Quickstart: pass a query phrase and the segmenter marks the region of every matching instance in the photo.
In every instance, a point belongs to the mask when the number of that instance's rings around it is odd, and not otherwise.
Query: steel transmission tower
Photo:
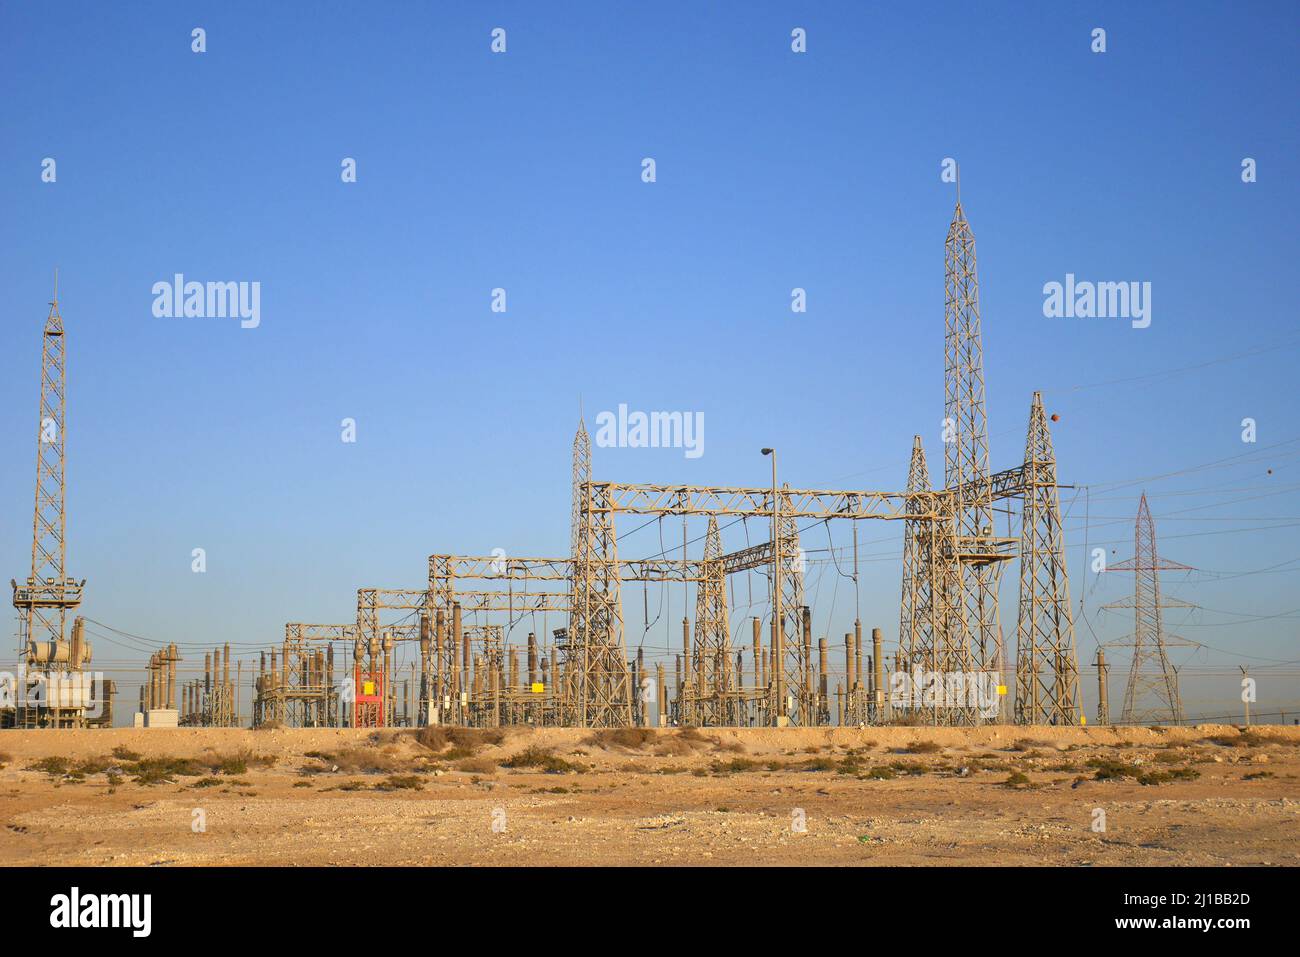
[[[1110,571],[1133,571],[1135,575],[1135,590],[1132,598],[1108,604],[1106,608],[1134,608],[1133,652],[1120,723],[1143,723],[1163,721],[1181,725],[1183,716],[1177,671],[1168,659],[1167,646],[1179,640],[1164,634],[1162,609],[1168,607],[1196,607],[1180,600],[1162,600],[1160,595],[1159,570],[1192,570],[1191,566],[1161,558],[1157,549],[1155,528],[1146,497],[1143,491],[1135,524],[1135,556],[1131,559],[1109,566]],[[1140,708],[1152,694],[1159,703],[1155,708]]]
[[[1077,663],[1053,445],[1040,393],[1033,394],[1026,448],[1020,553],[1020,597],[1017,636],[1015,712],[1017,723],[1075,725],[1081,718]]]
[[[13,604],[19,615],[19,661],[29,666],[52,665],[62,656],[63,670],[80,671],[82,648],[70,649],[65,644],[67,614],[80,604],[84,582],[66,577],[65,436],[66,336],[58,305],[56,276],[54,295],[43,333],[41,384],[37,442],[36,486],[30,575],[23,585],[13,581]],[[29,696],[25,678],[15,690],[15,718],[17,726],[35,726],[40,709],[28,706]],[[63,716],[51,715],[57,724],[63,724]],[[80,723],[79,709],[72,724]]]
[[[945,621],[939,633],[941,668],[959,670],[993,670],[1004,674],[1002,635],[998,611],[998,584],[1003,560],[1013,557],[1005,547],[1008,543],[993,537],[992,488],[989,482],[989,460],[975,240],[958,199],[945,243],[945,487],[953,493],[951,531],[940,566],[931,570],[943,600]],[[970,717],[957,716],[964,724]]]
[[[572,602],[567,640],[569,694],[575,724],[587,727],[621,727],[632,725],[632,683],[624,646],[619,567],[614,512],[605,487],[594,485],[591,479],[591,445],[585,426],[581,421],[573,446],[574,508]]]
[[[697,585],[695,625],[692,661],[695,673],[689,677],[688,685],[693,692],[694,701],[683,702],[687,710],[686,723],[704,726],[716,726],[736,723],[734,687],[730,649],[729,615],[726,591],[726,573],[722,562],[723,550],[716,516],[709,516],[703,559],[704,579]]]

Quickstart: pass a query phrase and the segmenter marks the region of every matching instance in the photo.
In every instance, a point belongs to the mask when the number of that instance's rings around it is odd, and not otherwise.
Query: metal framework
[[[352,626],[319,625],[292,623],[286,625],[284,641],[278,649],[274,646],[267,652],[263,652],[254,686],[252,721],[254,727],[276,726],[302,728],[340,726],[342,702],[336,685],[333,642],[352,632]],[[329,642],[324,649],[310,646],[310,641]],[[229,655],[227,651],[225,675],[228,681]]]
[[[1132,656],[1121,717],[1121,724],[1166,722],[1178,725],[1184,720],[1177,671],[1167,656],[1167,647],[1182,640],[1164,633],[1162,609],[1170,607],[1195,607],[1189,603],[1175,599],[1161,599],[1159,574],[1160,570],[1193,570],[1192,567],[1159,556],[1154,523],[1144,491],[1140,500],[1135,526],[1135,553],[1134,558],[1108,566],[1109,571],[1131,571],[1135,573],[1134,597],[1107,604],[1106,608],[1134,608],[1134,631],[1131,637]],[[1152,695],[1158,703],[1150,705]]]
[[[66,576],[66,444],[66,334],[59,308],[56,274],[54,294],[43,330],[40,399],[38,414],[36,479],[30,574],[23,584],[12,580],[13,604],[19,617],[18,660],[25,667],[14,688],[12,723],[18,727],[83,727],[87,702],[77,679],[60,680],[60,675],[77,674],[90,659],[89,645],[80,643],[74,650],[65,639],[68,614],[80,605],[85,582]]]
[[[1053,446],[1040,393],[1034,392],[1025,457],[1027,476],[1023,502],[1020,554],[1020,599],[1017,632],[1016,680],[1016,722],[1027,724],[1078,724],[1082,716],[1078,682],[1078,670]]]
[[[1005,562],[1020,557],[1020,613],[1017,632],[1015,719],[1022,722],[1071,723],[1079,719],[1078,672],[1059,510],[1054,452],[1039,393],[1034,393],[1023,465],[990,474],[975,240],[959,200],[945,242],[945,487],[932,498],[928,516],[906,521],[899,643],[907,668],[922,671],[928,684],[920,706],[912,709],[922,720],[960,725],[1007,719],[1004,691],[1008,673],[999,610],[999,582]],[[957,678],[996,678],[1000,698],[995,712],[941,696],[938,682]],[[993,503],[1017,497],[1022,499],[1020,539],[994,534]],[[924,453],[918,436],[914,440],[907,492],[919,504],[930,486]]]
[[[620,589],[624,581],[694,583],[697,620],[684,626],[675,711],[678,722],[697,724],[763,723],[813,725],[829,722],[828,645],[819,639],[815,661],[799,536],[800,520],[888,520],[905,524],[898,666],[927,671],[933,696],[920,713],[934,723],[971,724],[1011,717],[1002,698],[993,713],[969,700],[955,703],[937,696],[943,682],[993,676],[1005,687],[1009,677],[998,606],[999,581],[1005,562],[1021,558],[1014,716],[1021,722],[1074,723],[1079,717],[1078,678],[1052,442],[1040,395],[1033,396],[1024,463],[990,473],[975,241],[959,200],[945,243],[945,419],[944,488],[933,490],[919,436],[914,441],[911,469],[904,492],[804,489],[776,485],[757,487],[622,484],[593,478],[591,440],[581,420],[573,443],[570,548],[567,558],[431,555],[426,590],[360,590],[354,648],[356,682],[390,677],[392,641],[418,637],[421,646],[420,721],[479,722],[483,693],[493,695],[493,721],[516,712],[499,705],[520,687],[509,654],[488,640],[474,656],[464,614],[561,612],[568,624],[554,632],[544,714],[560,723],[610,728],[646,720],[647,709],[634,691],[646,673],[642,659],[628,660]],[[619,514],[703,516],[709,520],[704,552],[699,560],[619,559],[617,524]],[[754,681],[745,687],[742,655],[733,663],[726,592],[728,574],[766,568],[775,584],[769,649],[761,653],[761,622],[754,620]],[[870,680],[863,680],[861,624],[846,638],[847,688],[839,690],[841,721],[880,721],[893,706],[885,699],[881,638],[875,629]],[[770,541],[724,554],[717,519],[723,515],[772,519]],[[1021,498],[1020,535],[994,535],[995,503]],[[381,691],[379,708],[356,706],[356,723],[384,723],[392,716],[389,693]],[[400,610],[419,624],[381,625],[380,609]],[[531,581],[564,583],[563,591],[531,591]],[[461,589],[484,579],[500,586],[493,590]],[[660,714],[668,709],[661,682]]]
[[[946,625],[937,631],[936,642],[943,672],[971,673],[990,671],[1005,675],[1003,643],[998,604],[998,584],[1004,561],[1012,557],[1011,541],[994,537],[991,494],[978,278],[975,238],[958,199],[945,243],[945,487],[953,490],[950,556],[942,556],[943,572],[934,575],[935,593],[941,598]],[[956,711],[960,724],[976,720],[971,708]]]
[[[730,639],[729,612],[726,593],[726,580],[721,539],[716,517],[709,516],[704,549],[704,576],[697,587],[693,645],[684,670],[684,683],[679,692],[679,720],[685,724],[704,726],[740,724],[738,689],[734,681]]]

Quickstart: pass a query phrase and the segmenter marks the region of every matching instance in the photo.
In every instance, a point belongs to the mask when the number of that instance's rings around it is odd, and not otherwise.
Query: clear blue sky
[[[200,648],[227,639],[248,650],[279,640],[286,620],[349,620],[358,586],[420,586],[429,552],[557,554],[568,548],[569,452],[580,399],[588,415],[618,406],[703,412],[706,454],[687,460],[680,450],[596,449],[596,476],[618,480],[760,485],[768,479],[762,444],[780,449],[782,478],[796,486],[901,489],[913,433],[922,433],[938,475],[943,397],[943,242],[955,195],[939,174],[945,156],[961,162],[963,200],[978,242],[993,466],[1019,463],[1032,390],[1045,392],[1063,480],[1090,490],[1065,492],[1074,602],[1087,595],[1079,658],[1132,623],[1095,609],[1131,589],[1131,577],[1086,575],[1084,538],[1129,557],[1138,493],[1149,490],[1165,553],[1206,572],[1168,579],[1173,593],[1217,611],[1170,613],[1179,634],[1229,652],[1179,652],[1189,671],[1300,658],[1300,426],[1296,401],[1297,7],[1293,4],[882,4],[816,3],[183,4],[6,3],[0,10],[0,224],[4,346],[0,353],[0,572],[28,574],[40,333],[56,264],[69,340],[69,572],[89,578],[84,613],[123,631]],[[261,282],[261,327],[244,331],[235,320],[154,318],[151,286],[179,272],[191,279]],[[1065,277],[1152,282],[1153,324],[1044,318],[1042,285]],[[863,525],[862,617],[896,639],[901,527]],[[852,589],[818,564],[816,632],[842,635],[851,618]],[[1232,678],[1187,683],[1188,711],[1238,706]],[[646,645],[676,645],[680,589]],[[1291,676],[1261,683],[1261,705],[1300,701]],[[97,663],[131,668],[145,656],[97,641]],[[654,525],[626,537],[626,557],[660,550]],[[627,590],[628,644],[641,640],[641,593]],[[807,28],[808,53],[790,52],[791,28]],[[507,289],[508,313],[489,311],[491,288]],[[341,158],[357,159],[358,183],[340,182]],[[807,289],[808,313],[790,312],[791,288]],[[507,29],[508,53],[492,55],[489,32]],[[192,548],[207,549],[208,573],[190,572]],[[340,442],[342,418],[356,418],[358,442]],[[193,27],[207,29],[207,53],[190,52]],[[1258,443],[1242,444],[1240,421],[1257,420]],[[1258,183],[1241,182],[1242,158],[1258,161]],[[1107,53],[1090,52],[1092,28],[1106,28]],[[57,159],[57,183],[41,183],[42,158]],[[641,158],[656,159],[658,182],[641,182]],[[1002,617],[1014,634],[1014,589],[1007,590]]]

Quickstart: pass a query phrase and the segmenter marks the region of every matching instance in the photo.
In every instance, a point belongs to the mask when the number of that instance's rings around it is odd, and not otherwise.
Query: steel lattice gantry
[[[1040,395],[1033,396],[1024,463],[1000,472],[990,472],[976,257],[973,233],[958,201],[945,244],[945,355],[944,488],[933,490],[919,438],[914,442],[912,464],[905,492],[614,483],[593,478],[591,439],[581,421],[573,443],[570,553],[567,558],[431,555],[427,589],[359,592],[356,654],[376,662],[384,642],[377,609],[394,608],[418,612],[424,676],[422,700],[461,701],[468,692],[469,658],[462,615],[480,611],[561,612],[569,616],[553,647],[563,658],[551,675],[562,723],[592,727],[629,726],[638,710],[624,636],[621,586],[624,581],[697,582],[696,635],[685,634],[684,657],[691,661],[679,686],[679,718],[703,722],[731,720],[725,577],[735,571],[766,567],[781,575],[780,620],[774,620],[771,648],[778,659],[759,709],[769,719],[807,725],[825,720],[826,694],[815,688],[798,527],[799,520],[897,520],[905,523],[899,644],[902,663],[934,674],[933,688],[955,676],[958,684],[992,674],[1010,684],[998,606],[1000,571],[1008,560],[1021,559],[1014,714],[1020,722],[1074,723],[1078,716],[1077,672],[1053,447]],[[711,520],[702,561],[621,560],[618,551],[618,514],[703,516]],[[772,518],[772,541],[738,552],[722,555],[716,520],[722,515]],[[969,724],[1011,717],[1001,700],[991,713],[969,701],[954,703],[936,696],[924,710],[934,722]],[[994,535],[993,522],[996,502],[1021,498],[1021,534]],[[568,584],[565,592],[515,590],[517,581],[553,581]],[[496,581],[496,590],[461,590],[461,582]]]
[[[254,687],[253,722],[255,727],[276,723],[289,727],[342,727],[343,696],[335,680],[334,644],[342,642],[354,647],[356,631],[355,624],[286,623],[283,643],[270,649],[270,668],[264,651]],[[326,643],[323,650],[311,646]]]
[[[585,492],[579,494],[580,532],[586,537],[584,547],[590,554],[574,598],[585,589],[597,595],[589,604],[603,608],[615,600],[602,583],[616,578],[602,570],[616,566],[618,557],[609,557],[606,544],[615,540],[613,531],[616,514],[731,516],[768,517],[778,515],[780,532],[779,559],[782,571],[782,620],[779,634],[774,623],[772,645],[784,649],[778,681],[772,682],[774,695],[786,695],[786,715],[793,724],[810,724],[816,722],[817,692],[812,682],[813,664],[808,640],[800,640],[804,629],[803,559],[799,550],[798,519],[936,519],[943,496],[932,494],[910,497],[900,493],[861,491],[779,489],[774,497],[771,487],[679,486],[610,483],[586,479]],[[719,558],[726,573],[772,563],[772,542]],[[621,614],[604,615],[601,629],[590,629],[587,640],[622,650]],[[586,711],[589,722],[608,717],[608,712],[598,705]],[[586,430],[580,428],[574,450],[581,449]],[[575,482],[586,478],[583,471],[575,466]],[[780,713],[780,707],[768,707],[768,714]],[[909,512],[909,507],[928,509],[920,513]],[[618,623],[617,633],[610,631],[611,623]],[[580,708],[591,705],[590,701],[578,703]],[[697,660],[695,682],[700,682]]]

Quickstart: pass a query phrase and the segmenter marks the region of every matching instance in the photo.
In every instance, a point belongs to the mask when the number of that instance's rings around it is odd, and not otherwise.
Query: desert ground
[[[0,863],[7,865],[980,865],[1291,865],[1300,864],[1300,728],[1215,726],[1147,729],[996,727],[973,729],[894,727],[814,729],[664,729],[338,730],[138,729],[0,732]]]

